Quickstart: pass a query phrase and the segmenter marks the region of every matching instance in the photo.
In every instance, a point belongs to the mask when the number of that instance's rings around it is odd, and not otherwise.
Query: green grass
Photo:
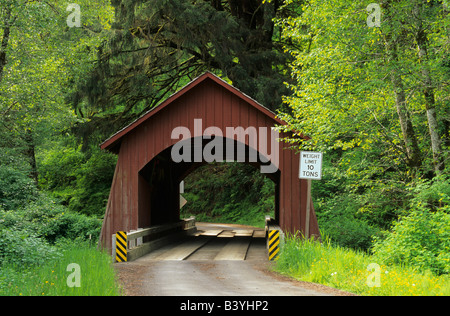
[[[65,250],[59,259],[50,261],[43,265],[39,266],[33,266],[26,268],[11,264],[5,264],[0,267],[0,296],[118,296],[122,294],[121,290],[116,279],[116,275],[111,263],[111,257],[102,252],[98,251],[94,248],[86,246],[76,247],[73,246]],[[70,266],[70,264],[76,264],[79,271]],[[77,288],[75,281],[80,280]]]
[[[409,295],[428,295],[432,296],[445,295],[450,295],[450,277],[446,275],[437,276],[428,272],[420,273],[411,268],[394,265],[387,266],[365,253],[332,245],[327,239],[323,244],[311,240],[301,241],[297,238],[287,237],[275,267],[276,272],[304,281],[318,283],[362,295],[398,296]],[[372,268],[368,270],[369,264],[374,264],[379,270]]]

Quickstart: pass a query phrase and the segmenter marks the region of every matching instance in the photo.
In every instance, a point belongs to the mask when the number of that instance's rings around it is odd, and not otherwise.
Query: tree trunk
[[[14,22],[15,18],[11,20],[12,9],[9,5],[5,10],[6,10],[5,17],[3,23],[4,27],[3,28],[3,36],[1,41],[0,52],[0,83],[2,82],[3,76],[4,68],[6,65],[7,61],[7,57],[6,55],[9,42],[10,34],[11,30],[11,26]]]
[[[402,132],[403,140],[405,145],[408,165],[412,168],[418,168],[421,164],[421,156],[415,132],[407,109],[405,93],[402,78],[401,80],[401,75],[398,71],[395,66],[398,62],[397,49],[397,43],[387,43],[388,54],[391,56],[391,61],[393,66],[391,70],[391,80],[396,98],[395,101],[396,107]]]
[[[445,133],[444,134],[444,139],[443,141],[444,145],[450,147],[450,110],[448,106],[445,111],[444,118],[443,120]]]
[[[31,168],[30,177],[34,180],[37,185],[38,181],[38,176],[36,160],[35,151],[35,144],[33,135],[31,130],[27,129],[24,139],[27,147],[26,148],[25,153],[29,160],[29,161]]]
[[[415,18],[417,19],[418,31],[417,37],[418,53],[422,67],[421,71],[422,77],[423,92],[425,100],[425,105],[429,130],[431,142],[431,146],[433,155],[433,161],[435,172],[436,174],[440,174],[444,168],[444,163],[442,153],[441,138],[438,133],[438,125],[435,106],[435,97],[429,70],[426,63],[428,59],[427,42],[427,37],[425,32],[422,27],[422,23],[419,17],[421,7],[417,5],[414,11]]]

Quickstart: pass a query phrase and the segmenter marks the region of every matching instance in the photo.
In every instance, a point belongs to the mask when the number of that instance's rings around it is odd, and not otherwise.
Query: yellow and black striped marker
[[[127,233],[123,231],[118,231],[116,234],[116,261],[119,262],[127,262]]]
[[[268,236],[269,260],[271,261],[277,259],[279,251],[280,238],[280,234],[279,230],[270,230]]]

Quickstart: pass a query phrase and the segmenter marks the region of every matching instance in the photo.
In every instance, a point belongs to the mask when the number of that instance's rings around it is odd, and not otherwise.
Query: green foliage
[[[81,214],[67,210],[64,206],[56,203],[51,199],[45,195],[41,195],[36,201],[28,204],[24,207],[18,210],[12,211],[5,211],[0,209],[0,231],[9,230],[22,232],[26,235],[43,239],[47,242],[54,243],[61,239],[76,240],[74,239],[88,240],[90,235],[92,242],[96,242],[100,233],[101,225],[101,220]]]
[[[320,227],[339,245],[366,250],[370,248],[372,237],[389,228],[398,218],[415,212],[419,203],[431,213],[446,205],[449,168],[437,171],[435,155],[448,160],[449,129],[448,110],[448,67],[445,62],[450,50],[447,31],[450,20],[445,7],[438,2],[428,2],[412,0],[381,3],[381,27],[368,27],[366,6],[370,3],[335,0],[290,0],[285,2],[286,8],[294,9],[296,14],[278,19],[278,24],[282,29],[282,37],[287,43],[285,49],[292,55],[291,74],[296,83],[288,85],[294,93],[284,99],[290,110],[279,114],[288,124],[282,129],[311,136],[312,140],[286,139],[300,148],[325,151],[324,178],[312,188]],[[432,129],[431,110],[436,110],[436,128]],[[429,220],[430,227],[439,227]],[[438,135],[434,140],[431,131]]]
[[[203,71],[212,70],[270,108],[277,109],[284,93],[286,109],[279,116],[288,122],[287,129],[312,136],[312,141],[298,143],[299,147],[325,151],[324,179],[313,184],[314,204],[320,226],[333,241],[324,245],[287,243],[284,253],[290,263],[279,261],[306,279],[351,289],[356,284],[358,293],[371,294],[380,293],[401,294],[446,293],[435,287],[443,284],[432,277],[403,272],[397,264],[436,274],[449,274],[449,223],[450,187],[449,168],[436,172],[427,113],[433,95],[443,160],[448,164],[450,139],[449,80],[448,1],[401,0],[382,3],[382,24],[380,28],[366,27],[367,3],[338,0],[309,0],[265,1],[215,1],[113,1],[117,20],[113,23],[114,9],[107,0],[76,2],[82,6],[82,28],[67,28],[67,1],[57,0],[50,2],[14,0],[0,2],[0,179],[0,291],[9,295],[73,294],[90,293],[88,289],[73,293],[64,285],[67,262],[82,262],[95,267],[96,252],[79,246],[91,236],[93,244],[99,233],[117,158],[94,147],[109,134],[152,107]],[[186,204],[181,216],[195,215],[199,221],[230,222],[262,226],[264,216],[274,212],[274,183],[249,166],[235,163],[214,165],[199,169],[186,179]],[[389,263],[382,272],[402,282],[384,284],[382,288],[368,290],[364,280],[368,259]],[[414,129],[413,137],[406,140],[397,108],[399,92],[405,93],[404,108]],[[86,281],[109,290],[113,283],[103,284],[99,279],[109,267],[103,257],[98,272],[83,265],[83,274],[92,270],[96,278]],[[417,140],[420,162],[412,168],[410,139]],[[54,277],[55,265],[42,267],[44,258],[57,259],[66,255]],[[341,247],[369,250],[375,235],[374,258]],[[427,55],[419,57],[419,40],[424,33]],[[61,284],[56,292],[44,280],[57,280]],[[408,278],[428,284],[420,289],[414,288]],[[291,57],[291,73],[285,69]]]
[[[419,169],[422,174],[433,173],[433,158],[430,149],[433,140],[430,136],[430,110],[436,109],[437,126],[435,131],[441,139],[448,139],[448,102],[445,96],[449,94],[448,87],[445,83],[448,79],[448,68],[442,61],[446,59],[450,50],[446,29],[450,20],[443,6],[435,2],[411,1],[398,1],[381,4],[383,20],[380,27],[367,27],[367,3],[342,1],[303,1],[293,0],[286,3],[302,9],[302,14],[297,17],[280,19],[279,25],[283,28],[283,36],[286,41],[296,43],[295,48],[285,46],[295,59],[290,73],[297,83],[289,85],[294,95],[284,98],[291,110],[279,115],[288,123],[287,130],[312,136],[312,141],[290,140],[302,147],[329,152],[334,150],[355,151],[366,168],[353,169],[356,164],[350,164],[340,170],[353,173],[359,180],[382,176],[385,171],[398,173],[395,181],[408,179],[417,175]],[[428,48],[428,53],[425,57],[419,54],[418,45]],[[424,95],[425,91],[435,99],[431,105]],[[417,41],[424,35],[427,39],[425,44]],[[424,81],[429,81],[433,88],[425,87]],[[442,156],[446,150],[437,150]],[[434,140],[433,146],[437,145],[438,140]]]
[[[214,163],[204,167],[200,168],[185,179],[185,192],[184,196],[188,202],[182,209],[182,217],[186,217],[194,215],[198,221],[209,221],[244,224],[256,226],[264,226],[264,215],[273,215],[274,211],[274,185],[271,180],[261,175],[260,172],[251,166],[240,163]]]
[[[26,230],[6,229],[0,229],[0,270],[2,265],[7,264],[17,265],[22,267],[37,266],[42,264],[49,260],[57,258],[59,254],[56,248],[52,246],[43,238],[37,236],[37,235]]]
[[[318,220],[320,229],[328,235],[332,241],[343,247],[345,247],[362,250],[367,250],[371,247],[373,236],[377,234],[379,229],[369,224],[358,212],[361,205],[358,196],[346,195],[342,195],[316,204]]]
[[[79,148],[63,147],[58,146],[45,152],[44,157],[40,163],[39,169],[40,177],[40,186],[48,190],[57,192],[59,190],[63,190],[64,188],[76,185],[76,181],[79,173],[79,168],[85,161],[85,155],[81,152]]]
[[[29,145],[35,145],[47,141],[49,136],[66,129],[78,119],[66,102],[66,98],[80,78],[81,74],[90,69],[96,56],[90,52],[91,46],[95,47],[100,44],[104,37],[103,26],[107,28],[112,18],[112,8],[107,5],[107,1],[77,1],[82,7],[83,28],[68,29],[66,19],[69,14],[66,10],[68,2],[57,0],[50,2],[14,0],[0,2],[0,31],[2,42],[0,68],[0,112],[2,119],[0,129],[5,128],[11,138],[20,139],[32,134],[32,144],[28,140]]]
[[[312,240],[303,240],[298,238],[298,236],[287,236],[281,250],[280,256],[276,263],[276,270],[307,281],[325,284],[335,283],[334,272],[339,273],[346,270],[351,273],[355,273],[358,269],[361,270],[370,262],[363,252],[356,251],[333,245],[327,235],[323,234],[324,242],[322,243]],[[338,283],[332,286],[338,286]]]
[[[420,271],[424,271],[429,270],[435,274],[441,274],[450,273],[450,215],[443,210],[432,212],[426,208],[419,204],[407,215],[394,224],[392,231],[385,239],[377,239],[373,247],[374,255],[387,264],[393,264],[410,266]]]
[[[32,179],[25,173],[6,165],[0,165],[0,207],[9,210],[16,209],[35,199],[37,194],[37,189]]]
[[[111,260],[109,255],[99,252],[89,245],[96,245],[101,227],[101,220],[74,212],[68,211],[66,207],[56,203],[50,198],[44,194],[39,194],[35,201],[29,203],[17,210],[5,210],[0,207],[0,295],[119,295],[120,291],[115,278],[115,273],[111,266]],[[82,288],[69,288],[65,282],[68,276],[67,267],[69,263],[76,263],[80,265],[82,270]]]
[[[74,194],[69,203],[69,208],[82,214],[93,215],[100,217],[104,215],[106,204],[108,199],[117,159],[115,155],[105,152],[97,151],[79,168],[76,188]]]
[[[432,180],[420,179],[410,184],[408,193],[410,205],[401,210],[402,216],[393,225],[389,232],[376,238],[372,250],[376,256],[388,264],[402,264],[423,271],[428,270],[435,274],[449,273],[450,268],[450,184],[448,175],[440,175]]]
[[[323,166],[323,180],[313,182],[312,191],[315,210],[318,218],[319,226],[335,243],[341,246],[362,250],[367,250],[371,247],[373,236],[377,234],[380,229],[387,229],[398,214],[399,205],[393,202],[405,197],[405,192],[396,190],[397,186],[391,188],[386,185],[375,176],[362,178],[354,175],[366,167],[366,157],[362,157],[352,152],[343,152],[335,151],[325,155]],[[352,166],[353,173],[342,171],[342,167]],[[390,180],[389,185],[395,183]]]
[[[80,148],[64,147],[57,146],[43,153],[40,163],[40,185],[47,190],[51,191],[54,196],[59,199],[73,211],[88,215],[102,216],[104,213],[114,173],[114,169],[117,161],[117,156],[95,149],[89,158],[89,153],[85,153],[81,152]]]

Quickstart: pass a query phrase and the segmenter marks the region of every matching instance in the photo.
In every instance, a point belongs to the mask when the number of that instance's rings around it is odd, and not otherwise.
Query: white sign
[[[300,159],[299,178],[302,179],[320,180],[322,175],[322,158],[323,156],[321,152],[313,152],[302,151],[300,154]]]
[[[180,210],[187,202],[187,201],[180,193]]]

